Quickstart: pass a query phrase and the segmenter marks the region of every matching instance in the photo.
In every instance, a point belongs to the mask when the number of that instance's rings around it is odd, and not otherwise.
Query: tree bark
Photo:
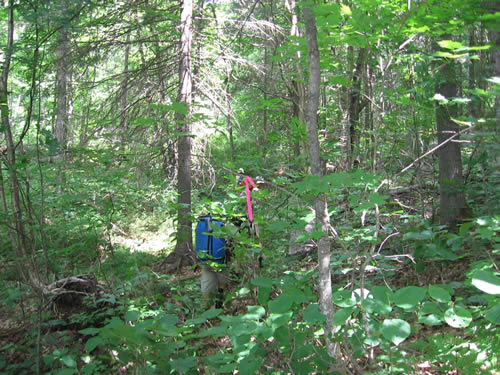
[[[460,221],[462,212],[465,207],[465,201],[463,189],[463,181],[461,151],[460,143],[451,141],[439,149],[439,174],[440,196],[440,225],[447,225],[451,228],[455,227]],[[438,138],[438,143],[441,143],[458,132],[459,128],[457,123],[452,120],[457,114],[457,105],[450,102],[445,104],[438,103],[436,109],[436,119]],[[445,98],[450,101],[458,95],[458,86],[457,77],[453,60],[444,60],[439,68],[438,81],[436,88],[436,92]],[[443,40],[451,39],[451,35],[443,35]]]
[[[355,152],[359,142],[360,134],[359,123],[361,112],[367,102],[361,97],[361,86],[363,79],[363,73],[366,57],[366,48],[362,48],[359,52],[354,73],[352,79],[352,87],[350,88],[348,112],[349,120],[349,141],[348,168],[352,168],[355,157]]]
[[[320,58],[317,40],[317,34],[315,18],[312,9],[306,5],[303,11],[308,50],[309,72],[308,93],[307,97],[305,114],[307,129],[308,141],[308,145],[311,167],[311,174],[321,179],[322,177],[322,169],[319,144],[317,123],[320,92]],[[328,213],[328,208],[325,195],[320,193],[315,199],[315,207],[316,219],[320,226],[323,234],[318,243],[319,281],[319,299],[320,311],[327,317],[324,325],[325,339],[328,353],[336,360],[340,360],[340,348],[338,344],[332,342],[329,337],[334,333],[333,318],[333,312],[331,277],[330,264],[331,255],[330,250],[331,243],[329,235],[330,229],[330,221]]]
[[[8,217],[11,210],[12,212],[11,222],[7,222],[7,227],[12,247],[16,253],[20,273],[26,282],[38,293],[42,293],[43,287],[35,269],[30,262],[31,244],[31,240],[26,229],[25,220],[22,209],[21,189],[16,168],[16,145],[14,141],[13,133],[10,119],[8,97],[8,85],[11,61],[14,45],[14,20],[13,1],[10,0],[8,7],[8,20],[7,45],[4,54],[4,59],[0,79],[0,110],[1,124],[0,128],[3,132],[7,147],[1,154],[1,158],[6,167],[7,167],[10,193],[10,208],[5,197],[5,192],[3,186],[3,175],[1,180],[2,187],[1,191],[2,195],[2,207]]]
[[[58,155],[54,158],[62,163],[59,171],[58,178],[59,188],[62,189],[65,183],[65,168],[64,164],[66,160],[67,156],[68,137],[70,112],[69,93],[70,78],[69,63],[69,46],[68,29],[64,24],[58,32],[58,42],[56,54],[57,56],[57,64],[55,90],[56,98],[56,110],[55,133],[55,137],[58,143]]]
[[[296,57],[298,62],[291,67],[293,68],[291,86],[289,86],[289,92],[292,102],[293,117],[301,124],[305,124],[305,117],[304,113],[305,107],[305,98],[306,94],[305,91],[304,76],[300,62],[301,56],[300,50],[298,51]],[[300,29],[298,25],[299,19],[296,7],[296,0],[286,0],[285,5],[291,17],[290,37],[300,37],[301,35]],[[294,143],[294,148],[293,148],[295,159],[301,156],[301,144],[300,139],[296,139]]]
[[[177,182],[179,210],[178,208],[177,241],[176,248],[174,252],[181,259],[179,265],[194,263],[195,256],[193,248],[191,212],[191,150],[192,146],[191,137],[192,128],[191,123],[192,89],[191,52],[192,46],[192,19],[193,5],[192,0],[184,0],[182,5],[180,28],[181,26],[180,49],[179,80],[180,87],[177,102],[183,105],[184,109],[176,112],[176,120],[180,135],[178,137],[178,177]]]

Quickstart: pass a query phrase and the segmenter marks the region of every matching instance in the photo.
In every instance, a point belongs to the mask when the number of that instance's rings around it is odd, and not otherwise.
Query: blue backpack
[[[226,257],[225,239],[220,237],[213,236],[214,228],[225,226],[223,222],[214,219],[209,215],[206,216],[200,217],[196,228],[195,239],[195,247],[197,258],[199,263],[205,263],[209,261],[220,264],[225,263]]]

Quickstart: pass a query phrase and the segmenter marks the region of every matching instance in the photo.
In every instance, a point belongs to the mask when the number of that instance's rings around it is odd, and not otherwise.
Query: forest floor
[[[18,364],[21,368],[23,363],[36,361],[36,358],[42,358],[46,366],[57,359],[64,361],[64,354],[79,348],[80,353],[84,353],[87,336],[80,334],[81,330],[95,323],[83,316],[93,313],[83,305],[57,306],[46,300],[41,306],[37,298],[21,295],[12,295],[11,303],[4,301],[0,307],[0,369]],[[384,281],[389,285],[400,288],[408,285],[425,286],[431,284],[446,284],[453,281],[463,281],[470,262],[467,258],[451,262],[428,262],[422,272],[417,273],[414,266],[409,262],[399,262],[393,270],[392,276]],[[463,331],[445,325],[433,326],[418,325],[418,330],[408,339],[410,343],[430,336],[463,335]],[[186,267],[178,273],[170,275],[169,283],[178,285],[181,289],[188,284],[196,299],[199,270],[192,267]],[[172,289],[159,287],[159,292],[165,302],[178,307],[180,325],[189,318],[184,303]],[[247,314],[247,305],[258,305],[258,301],[252,296],[244,298],[236,298],[224,306],[224,314],[229,315]],[[429,375],[445,374],[456,375],[460,373],[458,369],[441,371],[438,364],[424,360],[413,364],[414,374]],[[229,336],[220,338],[206,338],[204,352],[208,353],[232,346]],[[160,251],[162,247],[145,239],[136,239],[130,249],[130,255],[143,249]],[[150,264],[143,264],[137,273],[150,272],[160,275],[161,271],[158,266],[163,258],[162,256],[150,256]],[[317,266],[313,258],[307,258],[295,264],[294,268],[311,269]],[[131,368],[119,367],[108,374],[134,374]],[[367,357],[358,359],[359,368],[366,366]],[[271,357],[268,361],[279,362],[281,358]],[[334,283],[340,284],[343,280],[336,280],[337,276],[332,279]],[[130,245],[126,240],[121,240],[123,245]]]

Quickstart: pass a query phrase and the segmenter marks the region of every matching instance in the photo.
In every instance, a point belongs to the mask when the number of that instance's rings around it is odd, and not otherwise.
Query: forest
[[[500,373],[500,147],[500,2],[496,0],[1,0],[0,9],[0,375],[191,374],[349,374],[494,375]],[[208,241],[204,252],[198,252],[202,239]],[[211,254],[215,242],[223,256]]]

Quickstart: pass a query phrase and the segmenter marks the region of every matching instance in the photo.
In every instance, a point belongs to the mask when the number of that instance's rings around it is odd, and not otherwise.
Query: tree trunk
[[[184,110],[178,110],[176,113],[176,120],[180,135],[178,137],[178,179],[177,187],[179,196],[178,201],[179,207],[178,212],[177,235],[177,242],[175,251],[176,257],[180,259],[178,265],[194,263],[195,256],[193,248],[191,212],[191,120],[192,90],[191,52],[192,46],[192,15],[193,7],[192,0],[184,0],[181,15],[180,59],[179,70],[179,93],[177,101],[184,106]]]
[[[348,115],[349,117],[349,135],[348,168],[351,168],[355,159],[355,152],[359,143],[360,133],[359,124],[360,114],[366,102],[361,95],[361,86],[363,79],[363,73],[366,57],[366,48],[362,48],[359,52],[354,73],[352,79],[352,86],[350,90],[349,99]]]
[[[126,35],[124,56],[123,69],[120,94],[120,124],[121,142],[120,146],[123,150],[128,140],[128,124],[127,120],[129,79],[129,69],[130,47],[130,36],[131,32],[129,30]]]
[[[317,35],[315,18],[312,10],[310,6],[306,6],[303,11],[308,50],[309,72],[309,80],[305,114],[307,127],[308,143],[312,175],[322,178],[322,171],[318,133],[317,122],[320,92],[320,59],[317,41]],[[328,353],[336,360],[340,360],[340,349],[339,345],[332,342],[329,336],[334,333],[332,294],[330,263],[330,249],[331,243],[329,235],[330,229],[330,221],[328,213],[328,208],[325,195],[320,193],[315,200],[315,205],[316,219],[320,226],[323,234],[318,243],[319,281],[319,299],[320,311],[327,317],[324,325],[325,339]]]
[[[452,228],[458,224],[461,218],[461,213],[465,206],[465,201],[463,189],[463,182],[461,152],[460,143],[451,141],[439,149],[439,174],[440,196],[440,224],[449,226]],[[457,123],[453,121],[457,113],[457,105],[450,102],[446,104],[438,103],[436,110],[436,119],[438,138],[438,143],[441,143],[458,132],[459,128]],[[444,60],[439,68],[438,81],[436,89],[437,94],[444,96],[448,101],[457,96],[458,90],[458,83],[454,64],[453,60]],[[451,35],[443,35],[443,39],[451,39]]]
[[[500,32],[498,28],[498,24],[493,23],[496,21],[492,21],[487,26],[490,32],[490,43],[492,44],[490,61],[491,59],[491,76],[496,77],[500,77]],[[496,91],[495,102],[495,111],[494,115],[495,117],[496,127],[497,133],[500,128],[500,92],[497,87]],[[497,0],[496,2],[490,1],[486,1],[484,5],[489,10],[490,14],[497,14],[500,10],[500,4]],[[498,86],[498,82],[496,85]]]
[[[304,112],[305,108],[305,98],[306,94],[305,92],[304,75],[300,64],[301,54],[298,50],[296,57],[299,63],[294,64],[293,69],[291,86],[289,86],[289,92],[292,102],[292,110],[294,119],[298,120],[299,124],[305,124],[305,118]],[[290,37],[300,37],[301,35],[300,29],[298,25],[299,18],[297,12],[295,0],[286,0],[285,5],[290,14],[291,20]],[[300,157],[301,153],[301,143],[300,138],[294,141],[294,146],[293,151],[296,159]]]
[[[63,187],[65,183],[65,168],[64,164],[66,160],[67,156],[68,136],[70,112],[69,95],[70,74],[69,67],[69,47],[70,49],[67,26],[63,25],[58,33],[58,42],[56,54],[57,56],[57,65],[55,89],[56,95],[56,110],[55,133],[55,137],[58,143],[58,154],[55,159],[62,163],[58,177],[59,188]]]
[[[8,89],[8,80],[10,69],[10,65],[14,44],[14,20],[13,1],[10,0],[8,7],[8,20],[7,45],[4,51],[4,59],[0,79],[0,109],[1,125],[7,146],[5,150],[0,153],[1,159],[7,167],[11,202],[9,208],[5,195],[3,176],[0,182],[2,186],[1,191],[2,208],[8,218],[11,210],[12,215],[7,222],[7,227],[12,247],[16,253],[18,266],[20,273],[26,282],[38,293],[42,293],[44,288],[33,265],[31,263],[31,239],[28,234],[22,209],[23,205],[21,198],[21,189],[16,168],[16,148],[9,116]]]

